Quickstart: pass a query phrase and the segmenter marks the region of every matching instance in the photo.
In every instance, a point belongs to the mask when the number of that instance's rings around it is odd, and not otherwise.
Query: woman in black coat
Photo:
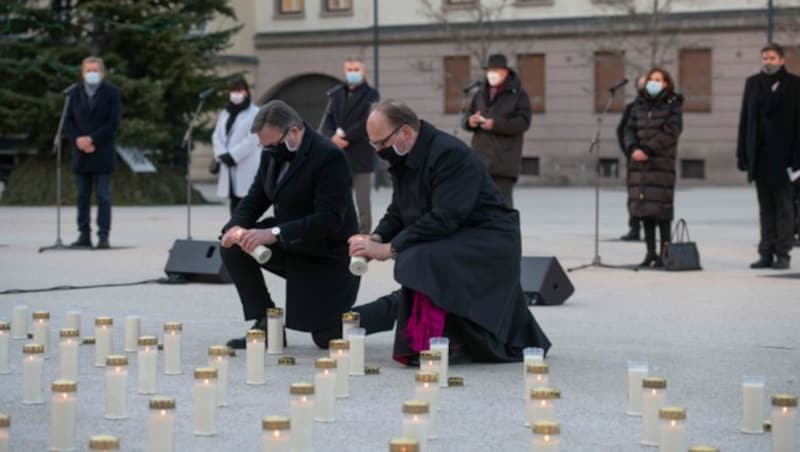
[[[631,157],[630,166],[628,170],[628,204],[631,217],[643,220],[647,250],[646,256],[640,267],[663,267],[660,255],[670,238],[671,222],[674,216],[674,192],[676,176],[676,159],[678,138],[682,130],[682,96],[674,92],[674,84],[669,72],[659,68],[653,68],[648,74],[645,88],[637,100],[631,111],[631,117],[625,129],[625,148]],[[661,244],[660,252],[656,254],[655,241],[655,230],[657,224],[660,232]]]

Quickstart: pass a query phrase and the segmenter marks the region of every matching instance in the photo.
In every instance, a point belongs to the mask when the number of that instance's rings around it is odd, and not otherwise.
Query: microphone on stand
[[[201,92],[197,97],[201,100],[205,100],[216,92],[217,88],[213,87],[211,87]]]
[[[624,86],[630,81],[626,78],[624,78],[609,88],[609,90],[612,94],[614,93],[620,88]]]
[[[465,95],[473,89],[479,86],[482,82],[483,81],[477,80],[479,81],[475,81],[468,85],[463,88],[463,91]]]

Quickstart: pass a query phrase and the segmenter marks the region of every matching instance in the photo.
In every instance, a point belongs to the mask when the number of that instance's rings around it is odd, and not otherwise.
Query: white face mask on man
[[[87,84],[93,86],[97,85],[101,82],[102,78],[102,77],[99,72],[93,71],[89,71],[84,74],[83,78]]]
[[[499,85],[503,82],[503,76],[499,73],[496,71],[487,71],[486,76],[487,80],[490,85],[490,86],[495,87]]]
[[[244,101],[246,97],[246,93],[243,91],[232,91],[229,96],[230,100],[230,102],[236,105],[240,104]]]

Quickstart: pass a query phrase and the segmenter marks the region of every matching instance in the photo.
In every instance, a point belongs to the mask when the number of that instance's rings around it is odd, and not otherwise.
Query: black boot
[[[638,266],[641,268],[652,268],[663,267],[663,263],[660,257],[653,251],[648,251],[643,262]]]
[[[751,269],[758,269],[773,268],[773,260],[771,255],[762,255],[759,260],[753,262],[750,266]]]
[[[772,268],[776,270],[785,270],[790,268],[790,257],[788,256],[777,256],[775,262],[772,264]]]
[[[641,241],[640,230],[639,228],[631,228],[628,233],[620,237],[620,240],[625,241]]]
[[[68,246],[75,248],[92,248],[93,246],[90,235],[89,233],[81,233],[76,241],[75,241]]]
[[[96,249],[110,249],[110,245],[108,237],[102,236],[104,237],[99,237],[98,243],[97,244]]]
[[[235,338],[228,341],[226,345],[233,349],[245,349],[246,347],[247,340],[246,336],[243,337]],[[266,331],[266,317],[262,317],[254,322],[253,326],[249,329],[256,329]]]

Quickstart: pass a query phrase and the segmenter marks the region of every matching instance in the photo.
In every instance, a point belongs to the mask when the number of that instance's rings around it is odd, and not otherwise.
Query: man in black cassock
[[[350,254],[378,260],[395,259],[395,278],[403,289],[368,304],[354,307],[361,315],[361,325],[370,333],[391,330],[397,320],[394,359],[407,364],[415,363],[420,351],[428,348],[429,337],[444,336],[450,338],[451,358],[481,362],[521,361],[523,348],[535,346],[548,350],[551,344],[530,313],[520,285],[521,240],[518,212],[506,206],[504,199],[475,153],[458,139],[422,121],[405,105],[396,101],[383,101],[375,105],[367,121],[367,131],[371,142],[380,156],[389,162],[394,185],[392,201],[385,215],[371,236],[359,235],[350,238]]]

